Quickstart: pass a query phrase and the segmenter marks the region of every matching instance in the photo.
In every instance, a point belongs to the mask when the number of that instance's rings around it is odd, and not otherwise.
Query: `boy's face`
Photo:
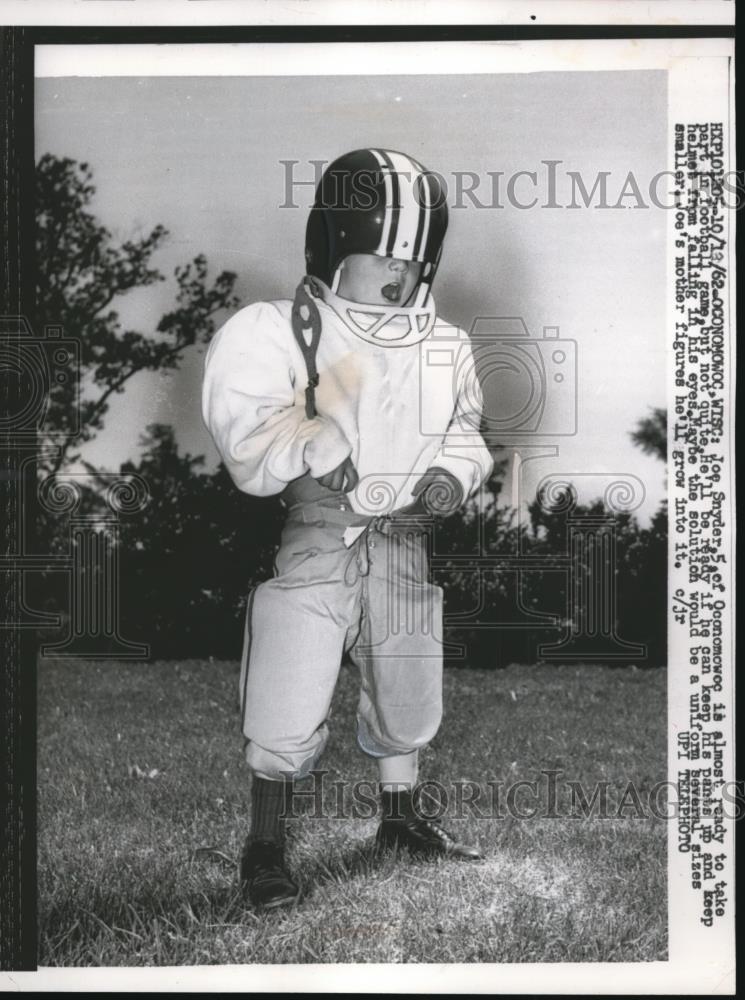
[[[416,287],[421,273],[422,264],[393,258],[380,257],[373,254],[351,254],[343,261],[337,293],[342,297],[361,304],[380,305],[405,305]]]

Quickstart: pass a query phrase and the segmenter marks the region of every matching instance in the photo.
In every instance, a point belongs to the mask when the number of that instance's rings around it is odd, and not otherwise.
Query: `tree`
[[[129,381],[140,372],[176,368],[187,346],[207,342],[214,331],[216,315],[239,304],[234,292],[236,274],[224,270],[209,286],[207,262],[202,254],[175,269],[177,289],[175,308],[163,315],[154,330],[146,333],[123,329],[114,302],[127,292],[163,281],[165,276],[152,264],[152,256],[169,235],[163,226],[157,224],[149,234],[116,244],[109,230],[89,211],[96,190],[90,165],[45,153],[37,164],[36,187],[37,327],[60,326],[66,336],[76,338],[80,346],[80,367],[66,383],[51,386],[45,429],[40,438],[39,471],[55,473],[79,457],[78,446],[92,438],[101,429],[112,396],[123,391]],[[80,428],[76,433],[74,407],[78,393],[81,397]],[[49,431],[62,438],[50,443]]]
[[[658,458],[663,462],[667,462],[667,414],[665,408],[652,408],[649,416],[639,420],[636,427],[630,434],[632,442],[644,452]]]

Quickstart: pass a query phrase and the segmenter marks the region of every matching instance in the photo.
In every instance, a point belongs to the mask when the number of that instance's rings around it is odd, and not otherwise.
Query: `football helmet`
[[[321,320],[316,302],[318,298],[333,310],[352,332],[369,343],[389,347],[409,346],[422,340],[431,332],[437,318],[430,291],[440,258],[448,222],[447,195],[440,177],[406,154],[381,148],[367,148],[346,153],[331,163],[321,177],[306,228],[306,274],[298,286],[292,311],[292,329],[307,366],[308,382],[306,390],[306,413],[309,418],[316,416],[315,391],[319,381],[315,358],[321,331]],[[337,295],[341,264],[350,254],[367,254],[422,263],[419,279],[407,302],[390,306],[355,302]]]
[[[346,153],[331,163],[321,178],[307,224],[305,253],[307,274],[323,284],[324,299],[359,336],[374,343],[405,344],[425,337],[434,323],[434,311],[429,295],[440,258],[448,220],[445,192],[441,179],[409,155],[391,150],[370,148]],[[422,263],[420,278],[408,302],[392,306],[353,303],[336,295],[341,265],[350,254],[367,254]]]

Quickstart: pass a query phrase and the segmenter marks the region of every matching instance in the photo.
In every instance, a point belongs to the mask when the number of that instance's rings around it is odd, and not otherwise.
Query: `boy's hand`
[[[422,515],[448,517],[455,513],[461,506],[464,499],[462,486],[454,475],[441,467],[430,467],[413,487],[412,492],[416,498],[413,503],[393,513],[395,514]]]
[[[335,492],[351,492],[357,485],[359,481],[359,476],[351,460],[348,456],[337,468],[326,474],[320,477],[315,477],[320,484],[329,489]]]

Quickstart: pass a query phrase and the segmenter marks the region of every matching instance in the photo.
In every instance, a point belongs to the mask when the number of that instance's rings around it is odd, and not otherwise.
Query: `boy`
[[[453,514],[488,476],[493,462],[478,432],[481,403],[466,335],[437,319],[430,291],[447,226],[447,208],[439,179],[411,157],[390,150],[365,149],[346,154],[330,165],[320,181],[306,231],[306,274],[293,301],[259,302],[239,311],[215,336],[205,362],[203,417],[237,487],[257,496],[280,495],[288,513],[272,579],[261,584],[249,597],[240,684],[246,759],[253,773],[251,825],[241,860],[241,885],[254,906],[268,908],[294,902],[300,893],[284,862],[285,821],[293,780],[312,771],[326,743],[329,708],[344,651],[360,668],[358,744],[378,762],[383,813],[376,840],[379,848],[401,846],[423,855],[478,859],[478,850],[458,843],[436,822],[422,818],[416,808],[417,751],[435,736],[442,712],[441,589],[427,582],[426,516]],[[425,393],[420,379],[425,349],[437,335],[460,358],[454,386],[452,365],[434,369]]]

